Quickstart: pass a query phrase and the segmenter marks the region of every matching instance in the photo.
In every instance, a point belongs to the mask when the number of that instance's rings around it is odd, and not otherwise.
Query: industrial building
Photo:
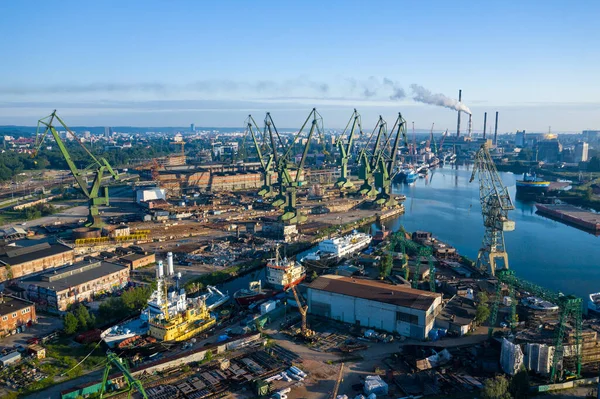
[[[119,258],[120,262],[126,265],[132,270],[152,264],[156,262],[155,253],[142,254],[138,253],[132,253],[134,254],[129,254]]]
[[[395,333],[408,337],[418,339],[425,339],[434,325],[435,319],[441,310],[442,298],[441,294],[418,290],[405,286],[392,285],[381,282],[334,275],[326,275],[318,278],[308,286],[308,304],[310,313],[316,315],[348,323]]]
[[[26,295],[28,299],[38,304],[38,307],[47,311],[56,313],[66,311],[69,305],[92,300],[95,295],[111,292],[126,285],[129,277],[130,267],[103,261],[92,260],[79,262],[67,267],[56,269],[24,279],[21,283],[21,287],[26,290]]]
[[[18,242],[17,244],[0,247],[0,282],[17,278],[24,277],[31,274],[40,272],[50,268],[67,265],[72,263],[74,259],[74,253],[73,249],[65,245],[58,243],[51,244],[46,242],[32,245],[24,245],[25,243]]]
[[[0,337],[3,337],[12,333],[23,326],[31,325],[37,321],[35,305],[31,302],[12,296],[0,296]]]

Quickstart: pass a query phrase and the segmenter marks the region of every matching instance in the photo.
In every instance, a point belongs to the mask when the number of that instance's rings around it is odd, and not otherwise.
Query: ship
[[[317,268],[322,269],[331,267],[338,263],[337,257],[333,254],[324,252],[317,250],[317,251],[309,253],[303,257],[300,261],[302,264],[310,268]]]
[[[372,240],[372,235],[367,234],[354,231],[350,234],[342,237],[338,237],[322,241],[319,243],[318,250],[324,253],[329,253],[334,255],[338,261],[351,256],[368,247]]]
[[[548,191],[551,182],[538,178],[535,174],[525,173],[524,172],[522,180],[516,180],[516,188],[517,194],[533,194],[544,193]]]
[[[261,281],[251,281],[249,284],[249,288],[240,290],[234,293],[233,297],[237,304],[241,306],[246,307],[250,305],[255,302],[267,299],[277,294],[277,291],[270,289],[263,289]]]
[[[522,303],[527,307],[534,310],[545,311],[555,311],[559,309],[558,306],[548,301],[536,297],[530,296],[522,300]]]
[[[179,288],[180,273],[175,274],[173,264],[172,253],[167,253],[167,276],[165,276],[163,261],[159,260],[156,267],[157,289],[151,294],[146,307],[138,316],[118,324],[103,331],[100,338],[111,348],[117,347],[122,341],[129,340],[137,336],[146,336],[150,330],[150,321],[158,319],[173,319],[186,312],[195,301],[187,297],[185,290]],[[208,311],[212,311],[229,300],[229,296],[211,286],[207,286],[207,292],[201,295],[200,299]],[[169,288],[167,282],[167,278],[173,281],[173,285]]]
[[[394,177],[394,181],[398,183],[403,183],[410,184],[416,181],[418,177],[418,173],[412,167],[408,166],[401,169],[399,171]]]
[[[306,276],[306,270],[304,266],[292,260],[285,258],[281,259],[278,254],[278,250],[276,250],[276,258],[268,259],[266,270],[266,279],[268,284],[274,289],[279,292],[286,291],[290,288],[300,283]]]
[[[165,304],[165,311],[160,315],[156,316],[148,321],[149,329],[148,334],[152,337],[163,342],[177,342],[186,340],[213,327],[216,323],[216,318],[211,314],[202,297],[198,297],[190,300],[184,312],[180,312],[170,316],[166,310]]]
[[[593,293],[589,295],[588,306],[588,311],[593,314],[596,315],[600,315],[600,292],[596,293]]]
[[[270,288],[263,288],[261,281],[251,281],[248,289],[242,289],[234,293],[234,300],[241,306],[245,307],[259,301],[267,299],[274,296],[295,286],[305,279],[306,275],[306,270],[303,265],[292,260],[285,258],[281,259],[279,255],[279,248],[277,247],[275,253],[275,258],[269,259],[266,266],[266,282]]]

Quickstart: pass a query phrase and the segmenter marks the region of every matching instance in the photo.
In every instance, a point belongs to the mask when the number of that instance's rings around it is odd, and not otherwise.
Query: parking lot
[[[0,346],[3,348],[11,348],[16,345],[20,345],[24,347],[28,345],[27,341],[34,337],[42,337],[62,328],[62,320],[57,317],[52,317],[45,315],[37,315],[38,323],[27,329],[25,332],[13,335],[0,339]]]

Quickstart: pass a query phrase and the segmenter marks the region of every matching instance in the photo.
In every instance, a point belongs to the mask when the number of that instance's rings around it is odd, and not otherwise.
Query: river
[[[515,199],[516,181],[519,176],[503,171],[500,176],[508,188],[516,209],[508,213],[510,218],[516,222],[516,230],[505,233],[506,248],[509,255],[509,265],[520,277],[548,288],[568,294],[575,294],[585,299],[590,292],[600,292],[600,238],[586,232],[536,214],[534,203]],[[396,231],[401,225],[408,231],[423,230],[432,232],[435,237],[457,248],[460,253],[475,260],[483,238],[483,221],[479,199],[479,180],[469,183],[471,173],[470,166],[446,166],[431,171],[427,179],[420,179],[411,185],[394,185],[393,192],[406,195],[405,214],[385,223],[387,228]]]

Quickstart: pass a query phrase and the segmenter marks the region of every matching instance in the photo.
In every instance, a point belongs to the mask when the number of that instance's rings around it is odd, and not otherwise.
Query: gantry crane
[[[364,147],[360,150],[358,158],[359,165],[358,176],[363,182],[357,192],[362,195],[371,197],[377,195],[378,191],[372,184],[373,177],[373,173],[376,167],[376,155],[378,154],[380,147],[381,137],[387,135],[387,124],[383,118],[379,115],[379,119],[368,140]],[[369,146],[371,141],[374,136],[376,137],[373,152],[369,151]]]
[[[480,200],[485,231],[482,246],[478,253],[477,266],[481,271],[486,272],[494,276],[496,271],[496,262],[499,258],[503,261],[502,268],[509,269],[508,255],[505,248],[504,231],[514,231],[515,223],[508,219],[508,211],[513,210],[514,206],[507,189],[503,184],[494,164],[486,144],[483,144],[475,155],[473,170],[470,180],[471,183],[478,174],[479,182]]]
[[[102,227],[103,223],[100,216],[98,207],[102,205],[107,206],[109,203],[108,188],[103,186],[103,193],[100,192],[103,177],[105,172],[110,173],[115,180],[119,180],[119,176],[112,168],[106,159],[102,158],[97,158],[84,146],[82,142],[67,126],[58,116],[55,109],[52,114],[38,121],[36,136],[36,148],[33,155],[37,155],[45,139],[50,131],[58,147],[81,191],[88,200],[88,207],[89,211],[88,215],[87,226],[92,227]],[[85,169],[79,170],[72,159],[64,143],[60,137],[53,124],[55,120],[66,130],[83,149],[91,159],[91,163]],[[88,187],[88,183],[86,177],[90,172],[95,175],[91,187]]]
[[[363,135],[360,115],[355,108],[354,111],[346,127],[338,139],[336,143],[340,152],[339,164],[341,170],[341,174],[336,183],[336,187],[343,189],[352,188],[353,184],[348,177],[348,163],[351,157],[351,152],[354,136],[354,132],[358,126],[360,136]],[[344,137],[351,124],[350,132],[346,142],[344,145]]]
[[[425,258],[428,260],[429,274],[429,283],[431,292],[435,292],[435,268],[433,260],[432,249],[429,247],[423,247],[423,246],[419,248],[416,258],[415,269],[414,277],[413,275],[411,285],[413,289],[417,289],[418,287],[421,265],[423,258]]]
[[[375,164],[376,168],[374,175],[375,179],[375,186],[378,191],[375,203],[382,207],[393,207],[398,204],[391,192],[391,183],[394,171],[401,134],[404,139],[405,147],[408,147],[406,132],[406,122],[399,112],[391,134],[387,137],[385,142],[378,154]],[[394,143],[389,154],[385,152],[395,131]]]
[[[255,149],[261,165],[261,172],[263,183],[261,188],[258,193],[261,197],[270,197],[275,195],[272,178],[274,173],[274,151],[269,148],[264,135],[262,145],[259,141],[258,134],[259,130],[257,125],[252,116],[250,114],[246,120],[246,131],[244,137],[242,146],[244,146],[248,132],[251,135]],[[270,149],[270,153],[263,153],[265,149],[269,152]]]
[[[133,392],[137,390],[144,399],[148,399],[148,396],[145,391],[141,382],[133,377],[126,364],[122,359],[118,357],[115,353],[108,351],[107,354],[107,361],[104,372],[100,394],[100,398],[102,399],[106,391],[106,387],[109,379],[109,374],[112,367],[114,367],[121,372],[127,383],[128,398],[131,398]]]
[[[435,123],[432,123],[432,126],[430,132],[430,150],[431,150],[433,154],[437,155],[437,148],[433,133],[433,128],[434,130]]]
[[[502,284],[508,287],[511,300],[510,327],[514,328],[517,324],[515,290],[519,290],[552,303],[559,306],[558,322],[554,336],[554,352],[551,369],[550,379],[553,383],[558,379],[559,365],[565,355],[564,340],[567,327],[567,322],[570,318],[573,329],[573,347],[575,359],[575,370],[571,372],[579,377],[581,373],[582,355],[582,299],[571,295],[563,295],[549,290],[527,281],[518,278],[513,270],[503,269],[496,272],[498,283],[489,319],[489,328],[488,333],[491,338],[496,323],[500,299],[502,298]]]
[[[311,112],[289,146],[286,152],[279,158],[276,166],[278,175],[281,180],[282,191],[285,195],[286,200],[284,206],[284,212],[280,219],[289,224],[302,223],[307,217],[298,212],[296,201],[297,189],[303,185],[304,166],[312,138],[315,131],[322,137],[323,133],[322,118],[314,107]],[[291,166],[289,161],[294,144],[299,141],[304,130],[311,119],[312,119],[310,128],[299,164],[294,168],[296,172],[294,179],[290,174]]]

